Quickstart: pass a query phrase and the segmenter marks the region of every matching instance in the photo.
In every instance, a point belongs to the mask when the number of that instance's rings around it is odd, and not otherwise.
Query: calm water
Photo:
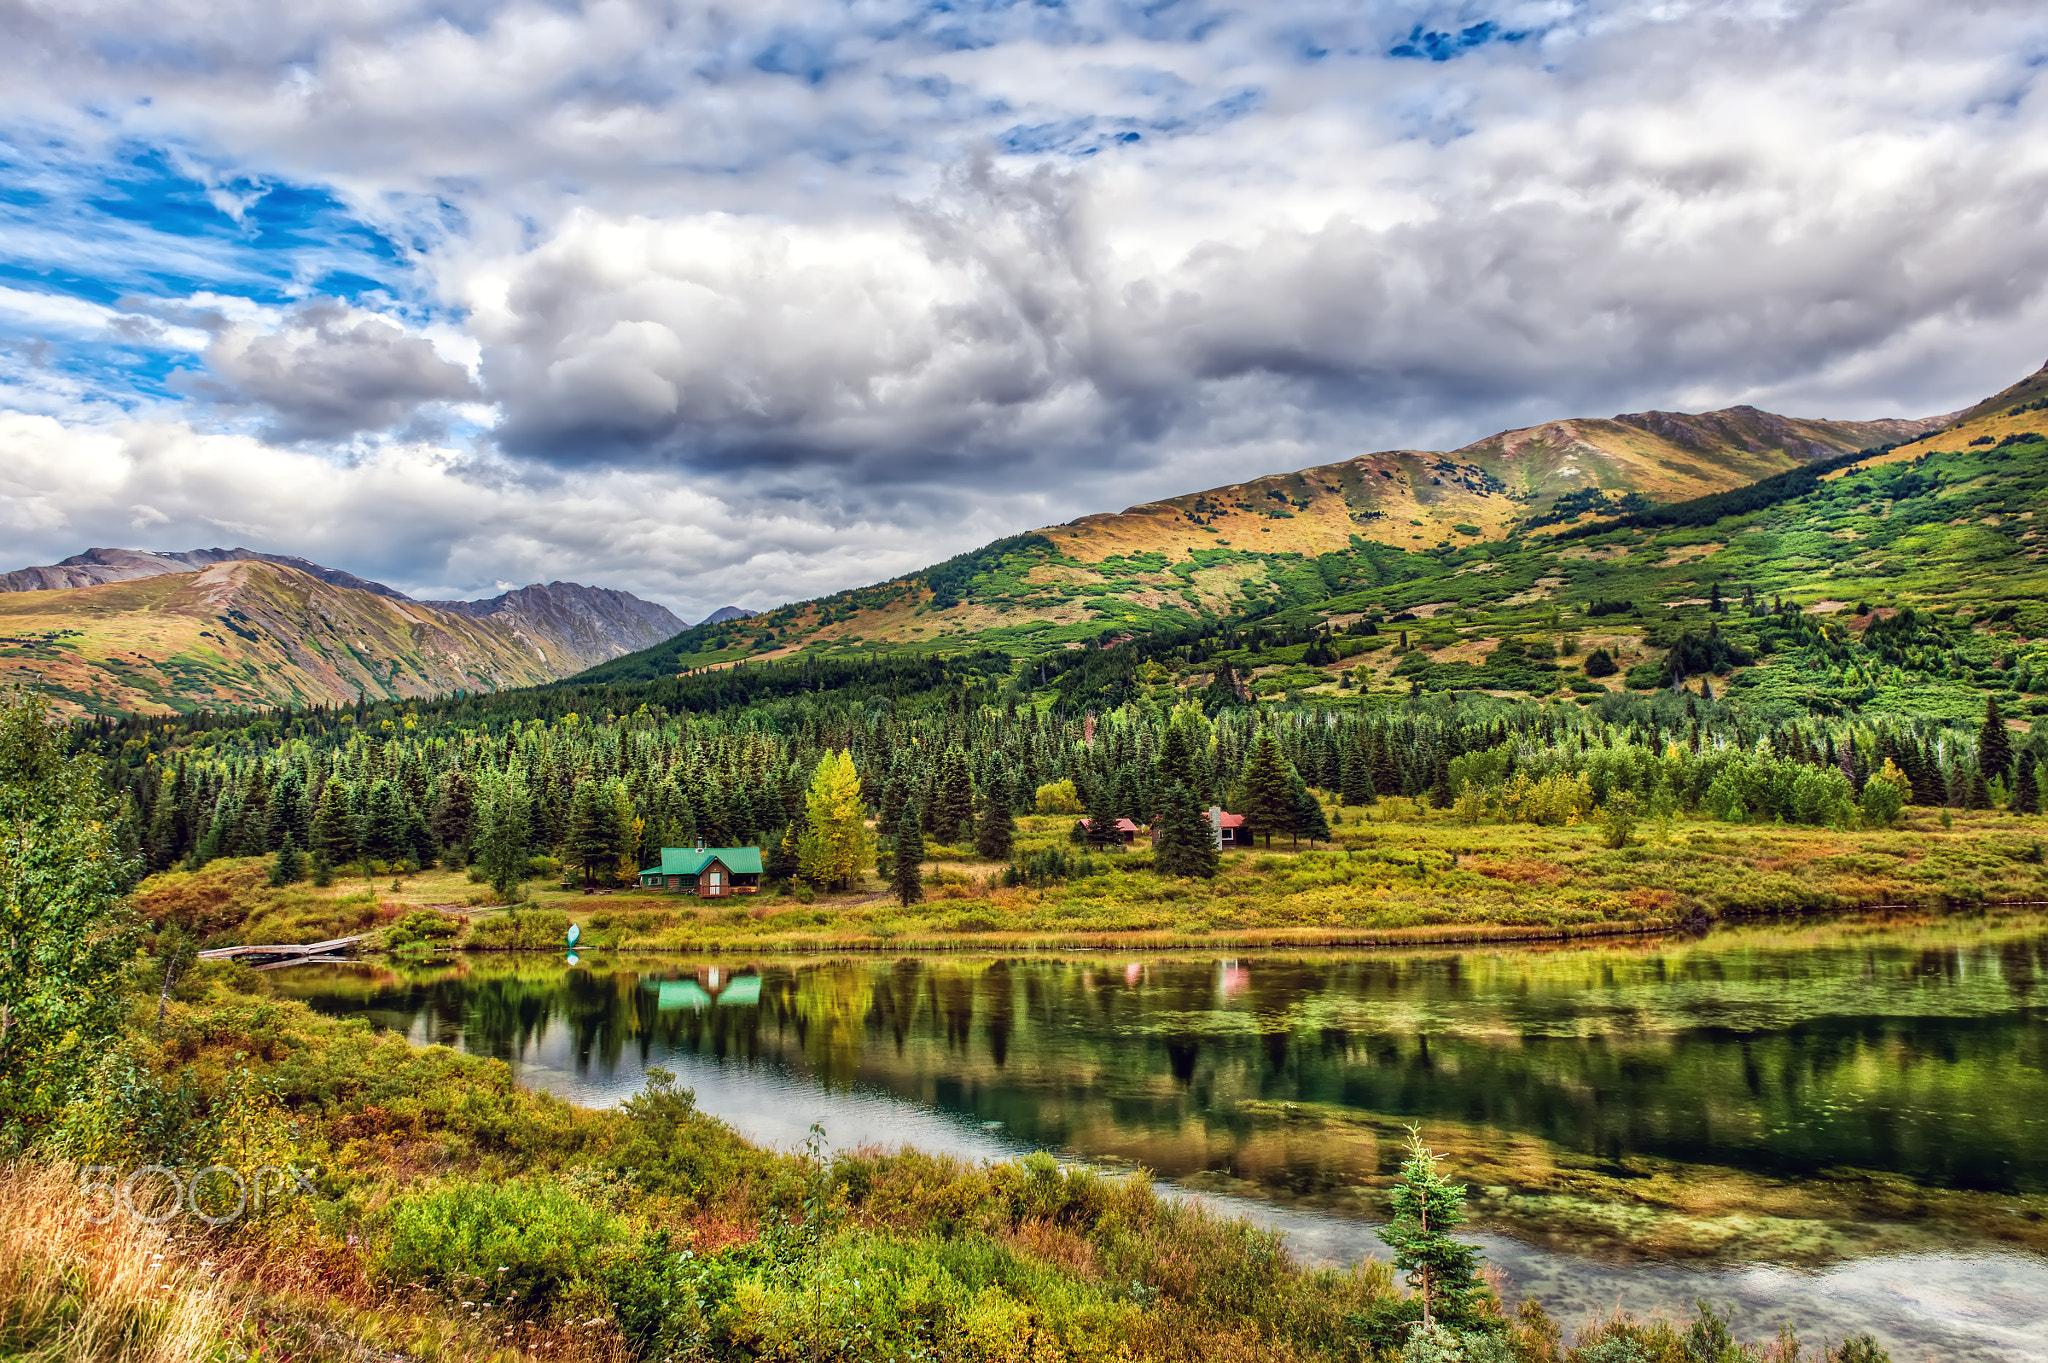
[[[1137,1162],[1180,1187],[1251,1193],[1228,1204],[1286,1228],[1302,1253],[1342,1260],[1375,1249],[1368,1222],[1336,1213],[1346,1189],[1394,1161],[1388,1118],[1446,1123],[1594,1170],[1625,1175],[1647,1157],[1795,1182],[1851,1168],[1940,1188],[2009,1195],[2048,1194],[2048,929],[1953,922],[1907,927],[1849,923],[1801,930],[1741,929],[1691,941],[1576,948],[1234,957],[1060,955],[792,961],[484,958],[406,975],[367,966],[279,972],[280,987],[322,1009],[509,1062],[521,1081],[594,1106],[620,1101],[658,1064],[697,1090],[700,1103],[757,1139],[794,1145],[817,1120],[834,1144],[902,1144],[992,1157],[1043,1146],[1080,1159]],[[1706,1288],[1760,1332],[1789,1312],[1833,1330],[1876,1327],[1902,1354],[2048,1359],[2048,1266],[2029,1254],[1951,1253],[1860,1260],[1817,1274],[1760,1266],[1610,1268],[1485,1235],[1490,1258],[1557,1308],[1673,1305]]]

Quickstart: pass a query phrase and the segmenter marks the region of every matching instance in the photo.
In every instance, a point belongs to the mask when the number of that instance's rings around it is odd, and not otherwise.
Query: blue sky
[[[692,614],[732,600],[757,607],[879,578],[1035,524],[1383,447],[1452,445],[1549,417],[1748,403],[1810,416],[1921,415],[1962,405],[2038,366],[2046,338],[2048,156],[2039,83],[2048,19],[2031,3],[1933,7],[1896,0],[1460,4],[766,1],[729,11],[662,0],[308,0],[304,5],[23,2],[0,16],[0,528],[21,564],[104,544],[174,548],[233,543],[311,556],[425,594],[477,594],[555,576],[630,588]]]

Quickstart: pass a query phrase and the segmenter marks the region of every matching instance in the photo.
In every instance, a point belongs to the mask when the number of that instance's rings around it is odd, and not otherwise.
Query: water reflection
[[[623,1100],[658,1063],[750,1138],[793,1147],[820,1121],[836,1145],[907,1145],[979,1158],[1045,1147],[1092,1160],[1134,1162],[1288,1234],[1298,1254],[1344,1262],[1376,1247],[1347,1190],[1391,1168],[1399,1120],[1457,1124],[1496,1143],[1459,1152],[1477,1185],[1550,1163],[1553,1185],[1648,1178],[1642,1157],[1678,1162],[1681,1181],[1720,1178],[1708,1166],[1747,1171],[1726,1210],[1753,1229],[1746,1255],[1833,1267],[1714,1266],[1713,1253],[1660,1241],[1620,1214],[1612,1242],[1698,1258],[1614,1268],[1581,1257],[1615,1202],[1561,1222],[1572,1194],[1552,1186],[1517,1219],[1513,1189],[1474,1186],[1481,1217],[1522,1237],[1478,1236],[1515,1291],[1538,1294],[1568,1321],[1610,1308],[1681,1309],[1705,1292],[1754,1337],[1790,1318],[1831,1336],[1871,1328],[1901,1357],[2048,1361],[2048,1263],[2029,1253],[1925,1253],[1913,1247],[1984,1236],[1984,1218],[2041,1217],[2048,1183],[2048,1078],[2037,984],[2048,965],[2048,931],[2033,921],[1737,930],[1694,941],[1562,949],[1305,955],[784,960],[479,957],[405,974],[375,967],[309,967],[271,977],[320,1009],[508,1062],[522,1082],[592,1106]],[[1749,1202],[1783,1189],[1903,1178],[1974,1197],[1975,1232],[1932,1220],[1917,1241],[1868,1237],[1854,1205],[1776,1214]],[[1726,1226],[1697,1214],[1707,1244]]]
[[[365,1015],[379,1026],[508,1061],[526,1081],[586,1104],[613,1103],[636,1089],[650,1063],[688,1072],[696,1084],[767,1093],[823,1116],[853,1097],[888,1098],[964,1132],[1002,1131],[1002,1143],[1134,1160],[1171,1177],[1217,1172],[1306,1195],[1355,1183],[1392,1157],[1369,1136],[1337,1142],[1311,1123],[1290,1141],[1284,1116],[1357,1114],[1464,1122],[1612,1162],[1647,1156],[1795,1177],[1846,1166],[1941,1187],[2003,1193],[2048,1192],[2048,1054],[2035,985],[2048,963],[2048,933],[2030,927],[1963,940],[1905,934],[1706,942],[1630,948],[1230,958],[902,958],[744,964],[588,957],[578,966],[487,957],[416,977],[344,966],[293,972],[283,987],[326,1011]]]

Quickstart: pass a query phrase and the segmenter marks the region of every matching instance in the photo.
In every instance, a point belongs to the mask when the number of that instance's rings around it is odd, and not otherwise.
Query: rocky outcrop
[[[664,607],[624,592],[559,581],[547,584],[534,584],[482,601],[429,601],[421,605],[477,620],[497,623],[542,651],[578,659],[577,670],[657,644],[686,630],[687,624]]]
[[[262,561],[290,567],[330,584],[402,601],[410,598],[383,584],[293,556],[265,553],[244,548],[179,551],[151,551],[100,547],[61,560],[58,564],[25,568],[0,574],[0,591],[34,591],[61,590],[200,570],[215,564],[232,561]]]

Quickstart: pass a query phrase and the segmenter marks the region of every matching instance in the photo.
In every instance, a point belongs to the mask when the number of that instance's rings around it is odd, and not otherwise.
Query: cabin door
[[[714,870],[707,873],[707,896],[718,897],[724,895],[723,877],[720,871]]]

